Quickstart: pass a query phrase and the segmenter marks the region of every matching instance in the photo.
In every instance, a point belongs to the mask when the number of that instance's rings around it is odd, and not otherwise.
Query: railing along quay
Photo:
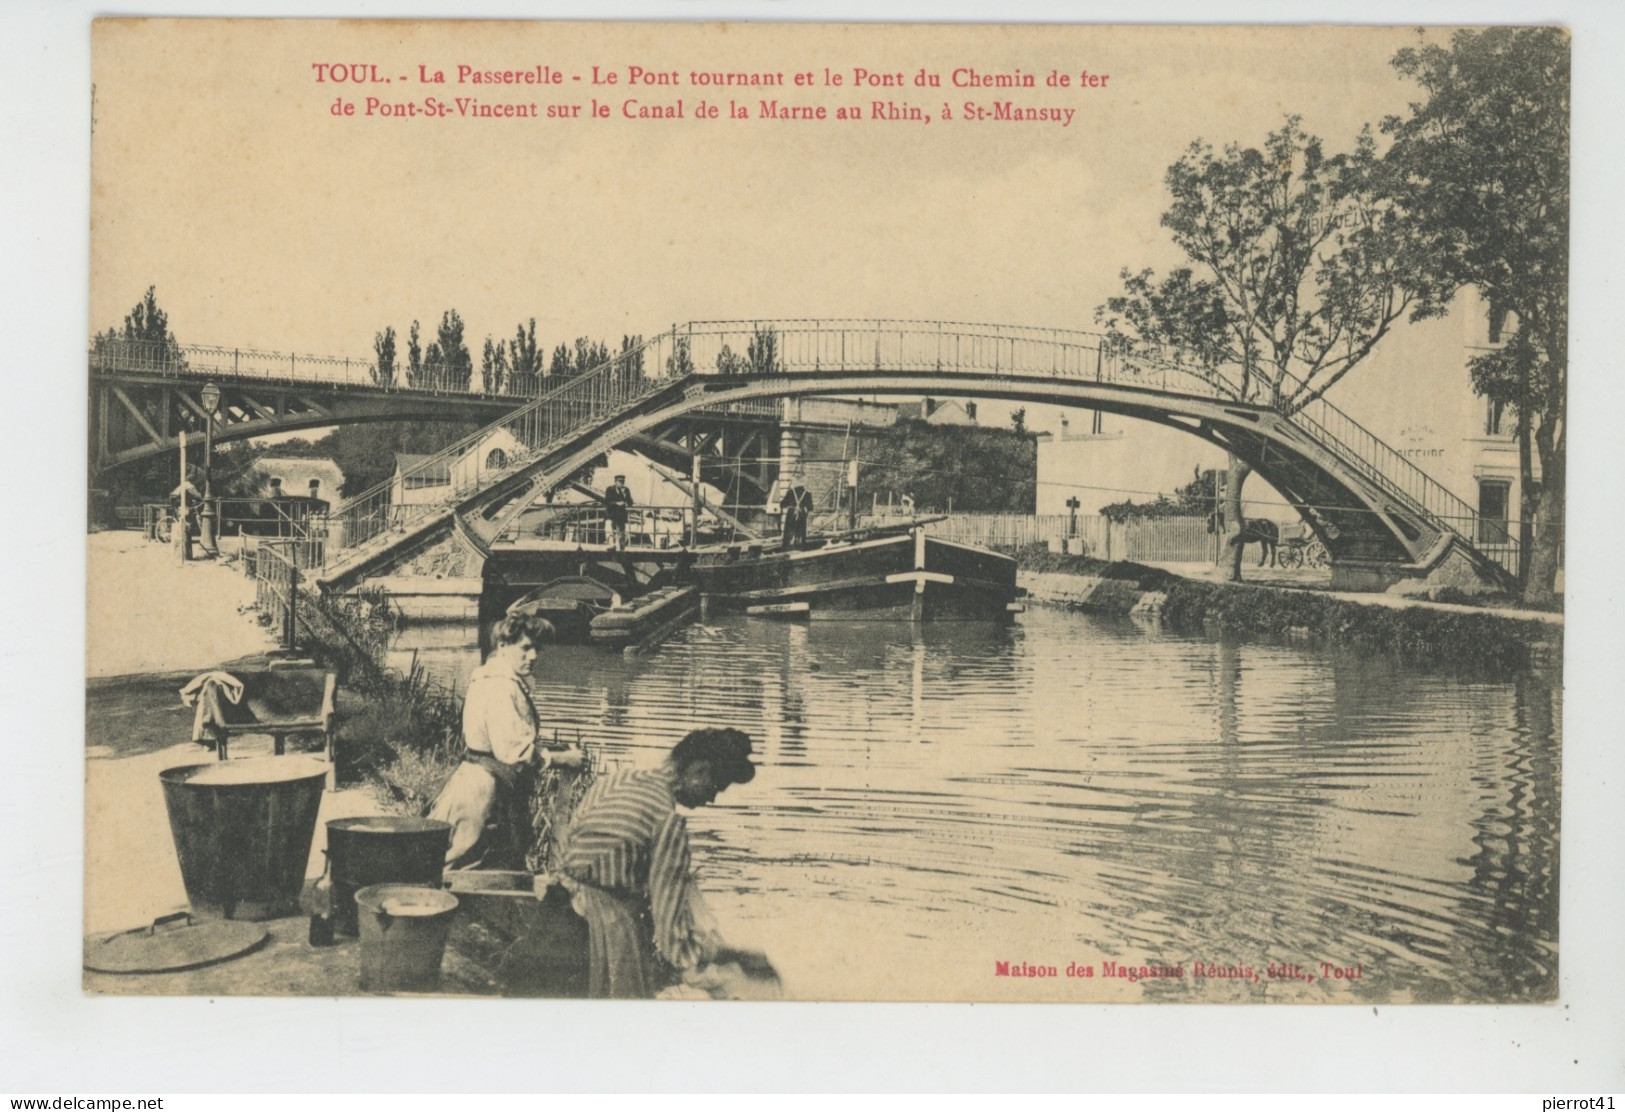
[[[297,601],[300,579],[302,541],[262,538],[253,550],[251,564],[249,554],[245,553],[245,568],[251,565],[256,588],[256,609],[275,623],[284,649],[292,649],[296,643]]]

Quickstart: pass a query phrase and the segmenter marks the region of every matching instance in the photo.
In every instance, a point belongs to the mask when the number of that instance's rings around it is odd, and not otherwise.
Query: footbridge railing
[[[1131,353],[1101,334],[1073,330],[962,323],[880,320],[697,321],[681,331],[690,338],[690,355],[696,368],[729,372],[850,370],[969,372],[1080,379],[1227,401],[1248,402],[1234,369],[1210,366],[1175,349],[1138,347]],[[1472,507],[1332,403],[1319,396],[1302,406],[1272,406],[1348,466],[1387,492],[1398,505],[1453,534],[1516,576],[1518,545],[1501,523],[1482,519]],[[1288,398],[1303,384],[1285,374],[1281,393]]]
[[[1343,463],[1389,493],[1402,506],[1421,511],[1422,516],[1443,531],[1447,531],[1495,563],[1510,576],[1517,577],[1520,559],[1517,537],[1508,531],[1507,523],[1485,519],[1468,504],[1333,404],[1320,397],[1286,416],[1328,450],[1335,452]]]
[[[1098,334],[1060,330],[933,322],[878,320],[851,321],[777,320],[696,322],[672,328],[582,374],[553,387],[523,407],[336,507],[331,516],[329,565],[365,558],[525,466],[560,442],[618,414],[659,389],[691,375],[735,376],[816,371],[907,371],[1060,375],[1114,382],[1125,378],[1144,388],[1165,391],[1182,385],[1210,397],[1223,397],[1222,388],[1171,364],[1148,368],[1117,357]]]
[[[440,517],[488,487],[522,469],[562,441],[614,417],[685,373],[672,356],[677,344],[676,332],[667,332],[580,375],[566,379],[519,409],[333,508],[329,521],[329,569],[359,560],[387,548],[421,524]]]
[[[387,381],[378,378],[375,359],[302,353],[265,351],[210,345],[184,345],[154,341],[101,337],[94,338],[87,353],[92,372],[135,374],[181,379],[220,377],[258,379],[283,386],[308,384],[367,387],[387,391],[409,391],[492,397],[533,397],[537,390],[509,380],[499,390],[483,391],[478,369],[426,366],[414,375],[401,365]]]
[[[355,496],[333,510],[329,560],[345,562],[385,547],[423,521],[442,515],[593,426],[604,424],[655,392],[689,376],[757,376],[777,374],[894,372],[1052,377],[1244,404],[1237,381],[1226,372],[1169,350],[1126,352],[1102,335],[1082,331],[949,322],[885,320],[781,320],[709,321],[676,326],[582,374],[559,383],[516,411],[425,460],[401,476]],[[1515,572],[1518,556],[1510,538],[1492,537],[1471,507],[1329,402],[1319,398],[1302,407],[1276,406],[1277,413],[1390,497],[1398,508],[1452,534]]]

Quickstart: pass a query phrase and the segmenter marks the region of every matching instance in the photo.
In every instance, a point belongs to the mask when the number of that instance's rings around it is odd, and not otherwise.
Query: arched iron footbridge
[[[1368,588],[1426,572],[1451,555],[1483,579],[1505,582],[1517,559],[1510,543],[1485,551],[1474,545],[1479,526],[1473,509],[1323,398],[1293,411],[1241,399],[1233,379],[1172,353],[1124,355],[1097,334],[1076,331],[924,321],[766,320],[697,322],[674,327],[585,374],[568,380],[421,464],[425,471],[452,476],[443,500],[430,504],[395,506],[387,483],[336,506],[330,517],[324,583],[342,590],[446,534],[488,555],[524,510],[598,454],[695,410],[797,395],[951,395],[1083,408],[1119,414],[1183,431],[1237,454],[1293,504],[1330,552],[1342,585]]]

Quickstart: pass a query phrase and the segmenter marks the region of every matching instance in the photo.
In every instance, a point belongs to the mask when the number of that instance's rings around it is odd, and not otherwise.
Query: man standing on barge
[[[781,499],[781,508],[783,512],[783,546],[786,550],[806,542],[808,520],[813,507],[813,497],[801,481],[800,471],[792,472],[791,484]]]
[[[625,483],[625,475],[615,475],[613,484],[605,491],[604,502],[607,519],[612,528],[616,551],[625,551],[627,543],[628,512],[634,501],[632,493]]]

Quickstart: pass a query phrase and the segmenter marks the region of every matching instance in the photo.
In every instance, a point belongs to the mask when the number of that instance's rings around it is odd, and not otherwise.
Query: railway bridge
[[[204,445],[208,425],[215,443],[350,423],[400,421],[490,423],[562,387],[569,379],[547,375],[525,385],[508,381],[486,390],[455,375],[430,369],[408,379],[403,369],[394,380],[380,382],[371,361],[344,357],[98,338],[89,349],[91,474],[93,478],[117,468],[177,452],[184,441],[192,450]],[[702,456],[702,478],[719,486],[727,482],[747,498],[765,499],[771,486],[780,415],[779,405],[767,399],[705,411],[682,413],[634,438],[627,446],[686,472],[692,454]],[[210,385],[218,394],[212,400],[205,391]]]

